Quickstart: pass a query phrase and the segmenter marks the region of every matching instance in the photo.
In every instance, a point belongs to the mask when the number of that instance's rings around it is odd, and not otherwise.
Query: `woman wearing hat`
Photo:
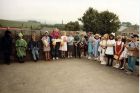
[[[18,36],[19,37],[16,41],[16,49],[18,60],[20,63],[24,63],[24,59],[26,55],[27,42],[23,39],[23,34],[21,33],[19,33]]]
[[[47,31],[45,31],[44,35],[41,40],[42,40],[43,44],[43,52],[44,50],[46,60],[50,60],[50,41],[49,32]]]

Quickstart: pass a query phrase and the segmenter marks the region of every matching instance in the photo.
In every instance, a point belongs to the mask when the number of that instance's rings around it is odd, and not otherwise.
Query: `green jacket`
[[[17,55],[18,57],[22,57],[26,56],[26,54],[27,42],[23,39],[17,39],[16,42],[16,47]]]

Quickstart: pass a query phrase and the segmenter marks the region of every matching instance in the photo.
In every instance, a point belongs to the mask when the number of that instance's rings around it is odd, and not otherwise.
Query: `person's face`
[[[113,38],[113,36],[110,36],[111,41]]]

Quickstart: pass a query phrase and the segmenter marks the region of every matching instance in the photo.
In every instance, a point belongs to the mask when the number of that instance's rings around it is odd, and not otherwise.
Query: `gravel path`
[[[124,71],[118,70],[114,68],[101,65],[97,62],[85,59],[66,59],[64,60],[60,59],[60,60],[48,62],[42,61],[36,62],[38,63],[32,62],[28,62],[21,64],[17,63],[13,63],[10,65],[6,65],[0,64],[0,93],[138,93],[138,86],[139,81],[138,77],[137,77],[133,75],[128,75],[123,72]]]

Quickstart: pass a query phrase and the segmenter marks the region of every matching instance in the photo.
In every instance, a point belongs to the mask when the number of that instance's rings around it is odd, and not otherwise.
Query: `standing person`
[[[135,63],[136,65],[137,58],[139,55],[139,43],[137,41],[138,36],[134,34],[135,35],[131,36],[131,42],[129,43],[128,44],[126,47],[128,50],[128,71],[129,69],[128,74],[130,71],[130,73],[134,72],[135,68]]]
[[[112,66],[113,64],[113,60],[114,56],[113,58],[114,52],[114,45],[115,43],[114,36],[115,35],[111,34],[110,33],[109,38],[107,41],[107,47],[105,52],[107,59],[107,66]]]
[[[98,56],[99,57],[98,47],[99,49],[100,36],[99,34],[95,34],[95,35],[94,39],[95,37],[93,50],[94,60],[99,60]]]
[[[73,34],[71,31],[68,37],[68,58],[72,58],[73,52],[73,48],[74,50],[73,45],[74,39]]]
[[[81,37],[80,39],[79,32],[76,32],[76,34],[74,38],[74,49],[75,59],[78,55],[79,58],[81,58],[80,47]]]
[[[33,59],[35,62],[38,61],[39,57],[39,42],[36,38],[36,32],[32,32],[31,36],[31,40],[30,40],[28,45],[29,47],[29,49],[31,52]]]
[[[19,33],[18,36],[19,37],[16,41],[16,49],[18,60],[20,63],[24,63],[25,60],[24,59],[26,55],[27,42],[23,39],[23,34],[21,33]]]
[[[85,56],[85,52],[84,54],[85,50],[84,52],[86,41],[84,33],[82,33],[81,36],[80,49],[81,53],[80,51],[81,55],[81,57]]]
[[[94,38],[91,31],[90,33],[89,31],[88,36],[88,59],[91,59],[91,57],[93,53],[93,46]]]
[[[121,67],[120,66],[120,56],[122,53],[124,47],[124,43],[122,41],[122,37],[121,36],[117,36],[117,41],[115,43],[115,53],[114,58],[116,59],[116,63],[114,67],[117,68]]]
[[[127,38],[125,41],[126,41],[124,45],[124,48],[122,54],[121,53],[119,60],[120,58],[121,63],[120,64],[120,69],[123,70],[125,69],[125,65],[127,61],[128,56],[127,58],[128,54],[127,56],[128,50],[126,47],[127,46],[130,41],[131,43],[130,39]]]
[[[9,65],[11,62],[10,57],[12,53],[12,39],[13,41],[12,37],[12,33],[11,32],[7,30],[6,32],[5,30],[5,34],[3,38],[2,36],[2,43],[1,41],[2,48],[4,59],[4,63]]]
[[[88,55],[88,38],[87,34],[83,37],[85,38],[84,49],[84,57],[85,55],[87,59]]]
[[[107,47],[107,39],[108,37],[106,33],[101,39],[100,44],[100,58],[101,64],[106,65],[105,55],[105,51]],[[106,37],[107,37],[107,38],[106,39]]]
[[[58,60],[59,58],[59,51],[61,39],[60,38],[60,33],[59,29],[55,28],[52,32],[50,36],[51,36],[52,40],[52,50],[51,48],[52,52],[52,57],[54,61],[55,59]]]
[[[66,57],[67,48],[67,44],[68,38],[66,35],[66,32],[63,32],[63,35],[61,37],[61,44],[60,48],[61,52],[61,57],[64,58]]]
[[[50,58],[50,41],[49,32],[47,31],[45,31],[44,35],[41,40],[42,40],[43,44],[43,52],[44,50],[46,60],[48,60],[49,62]]]

